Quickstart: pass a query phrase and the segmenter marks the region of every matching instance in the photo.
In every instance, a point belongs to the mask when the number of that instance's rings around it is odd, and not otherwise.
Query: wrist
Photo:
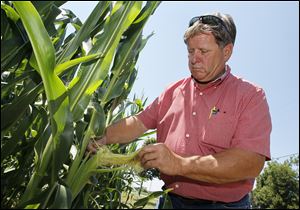
[[[187,159],[188,158],[183,157],[178,155],[176,159],[177,159],[177,164],[175,164],[176,168],[175,169],[175,175],[182,176],[184,176],[186,173],[186,169],[188,164]]]
[[[105,134],[104,136],[102,136],[96,140],[96,144],[100,146],[102,145],[106,145],[107,143],[107,138]]]
[[[96,142],[98,142],[98,143],[103,145],[107,144],[107,140],[106,136],[104,136]]]
[[[178,174],[180,176],[187,176],[191,171],[194,166],[195,168],[195,165],[191,163],[193,162],[191,158],[192,157],[180,157]]]

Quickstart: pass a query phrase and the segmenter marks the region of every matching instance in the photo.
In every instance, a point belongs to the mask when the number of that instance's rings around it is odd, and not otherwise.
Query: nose
[[[196,52],[194,52],[189,55],[189,59],[192,64],[194,64],[201,61],[202,57],[200,52],[194,51]]]

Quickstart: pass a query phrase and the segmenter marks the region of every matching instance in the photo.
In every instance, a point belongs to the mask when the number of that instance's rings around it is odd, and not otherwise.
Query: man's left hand
[[[182,157],[181,157],[170,150],[165,144],[161,143],[158,143],[149,145],[143,147],[139,153],[139,157],[142,165],[145,169],[152,168],[156,168],[161,172],[168,175],[175,175],[179,174],[179,171],[181,167],[181,163]]]

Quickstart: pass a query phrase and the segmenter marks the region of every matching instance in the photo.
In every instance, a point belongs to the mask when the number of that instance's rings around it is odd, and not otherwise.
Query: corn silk
[[[97,165],[100,166],[124,166],[126,168],[131,168],[135,170],[138,173],[142,172],[144,169],[141,165],[140,161],[137,155],[139,154],[140,149],[139,149],[134,152],[127,154],[116,154],[110,151],[108,147],[104,145],[100,147],[99,147],[96,155],[97,159]]]

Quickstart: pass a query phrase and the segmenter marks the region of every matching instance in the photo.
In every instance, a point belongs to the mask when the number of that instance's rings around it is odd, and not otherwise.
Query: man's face
[[[223,48],[221,48],[218,46],[214,37],[210,32],[206,34],[199,34],[191,38],[187,41],[189,68],[194,78],[200,81],[205,82],[213,79],[222,72],[225,66],[226,61],[229,59],[228,54],[228,45]]]

